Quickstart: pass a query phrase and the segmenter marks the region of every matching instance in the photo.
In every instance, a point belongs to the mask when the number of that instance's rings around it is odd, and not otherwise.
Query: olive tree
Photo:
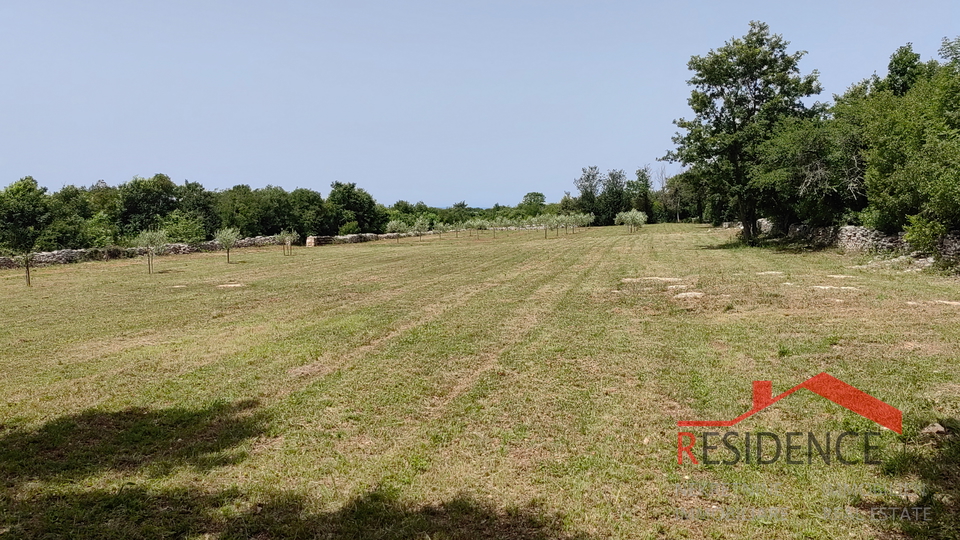
[[[442,239],[442,234],[445,232],[449,232],[452,228],[452,226],[444,222],[435,222],[433,226],[433,230],[438,233],[440,239]]]
[[[647,222],[647,215],[644,213],[637,210],[629,210],[631,211],[617,213],[615,217],[615,224],[622,224],[628,227],[629,231],[633,232],[638,229]]]
[[[292,255],[292,245],[299,240],[300,236],[295,230],[282,230],[276,237],[278,242],[282,245],[284,255]]]
[[[147,252],[148,274],[152,274],[153,266],[153,259],[155,255],[161,251],[168,241],[168,236],[165,230],[161,229],[150,229],[141,231],[134,241],[138,247],[146,248]]]
[[[420,241],[422,241],[422,235],[429,230],[429,220],[423,216],[419,216],[415,221],[412,227],[411,226],[411,231],[417,235]]]
[[[401,220],[392,220],[387,223],[385,231],[388,233],[397,233],[396,239],[398,244],[402,234],[406,233],[411,229],[406,223]]]
[[[240,231],[236,228],[222,228],[217,231],[214,236],[215,240],[220,244],[222,248],[226,250],[227,259],[227,263],[230,264],[230,251],[236,244],[240,238]]]

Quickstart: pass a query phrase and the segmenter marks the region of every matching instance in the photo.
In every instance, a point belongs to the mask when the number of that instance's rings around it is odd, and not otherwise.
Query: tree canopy
[[[787,53],[788,42],[779,35],[772,34],[765,23],[753,21],[746,36],[732,39],[721,47],[702,56],[693,56],[687,66],[695,74],[688,82],[693,88],[688,102],[694,113],[693,119],[680,118],[674,122],[681,131],[672,139],[678,146],[664,157],[668,160],[680,162],[708,173],[710,191],[729,200],[744,226],[744,237],[751,240],[756,234],[756,222],[763,189],[757,184],[754,168],[762,144],[772,137],[776,125],[785,117],[808,117],[816,112],[817,107],[808,108],[801,99],[821,92],[817,72],[802,76],[797,65],[805,52]]]

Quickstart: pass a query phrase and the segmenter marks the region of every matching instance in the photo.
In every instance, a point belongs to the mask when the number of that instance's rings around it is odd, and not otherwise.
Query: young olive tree
[[[429,230],[429,220],[423,216],[419,216],[415,221],[411,229],[418,237],[420,242],[422,240],[422,235]]]
[[[293,244],[299,240],[300,236],[295,230],[288,231],[283,229],[277,236],[277,240],[282,246],[284,255],[292,255],[292,250]]]
[[[452,226],[444,222],[435,222],[433,228],[433,230],[438,233],[440,239],[442,239],[442,233],[450,231]]]
[[[577,219],[577,226],[582,227],[586,227],[592,224],[595,220],[595,215],[592,213],[582,213],[574,215]]]
[[[622,224],[627,226],[630,232],[633,232],[638,229],[647,222],[647,215],[641,211],[635,210],[630,210],[630,211],[618,213],[615,217],[615,224]]]
[[[153,257],[168,243],[168,237],[166,231],[162,229],[156,229],[154,230],[142,230],[135,239],[135,242],[138,247],[143,247],[147,249],[148,274],[152,274],[153,266]]]
[[[230,251],[236,244],[240,238],[240,231],[236,228],[223,228],[215,232],[214,239],[220,244],[222,248],[226,250],[228,265],[230,262]]]
[[[406,223],[400,220],[392,220],[387,223],[386,228],[386,233],[397,233],[396,239],[398,244],[402,234],[409,232],[410,228]]]

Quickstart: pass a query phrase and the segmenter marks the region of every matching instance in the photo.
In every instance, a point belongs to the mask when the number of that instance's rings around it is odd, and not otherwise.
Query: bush
[[[920,215],[908,216],[909,225],[905,226],[906,232],[903,239],[916,249],[929,253],[937,253],[940,241],[947,232],[946,226],[940,222],[928,219]]]
[[[201,242],[206,238],[203,222],[201,218],[195,214],[190,212],[183,212],[177,209],[162,220],[161,227],[166,231],[171,242],[178,243],[196,244]]]
[[[353,234],[359,234],[361,231],[357,221],[351,221],[346,223],[339,228],[339,235],[342,236]]]

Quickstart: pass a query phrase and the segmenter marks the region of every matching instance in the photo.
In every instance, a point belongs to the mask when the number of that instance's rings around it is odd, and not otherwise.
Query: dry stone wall
[[[145,255],[148,249],[142,247],[123,248],[114,246],[103,248],[69,249],[46,252],[32,253],[31,266],[38,267],[59,264],[66,264],[78,262],[124,258],[130,258]],[[165,245],[157,254],[162,255],[217,251],[223,248],[216,240],[193,244],[175,243]],[[238,248],[258,247],[280,244],[275,236],[259,236],[240,239],[234,247]],[[8,269],[22,267],[21,257],[0,257],[0,269]]]
[[[859,226],[825,227],[809,229],[802,225],[795,225],[790,228],[788,237],[805,238],[815,245],[828,246],[835,246],[845,252],[892,252],[911,253],[917,250],[905,240],[903,232],[896,235],[887,235],[879,231]],[[942,238],[939,244],[938,255],[945,260],[960,261],[960,231],[953,231]]]

